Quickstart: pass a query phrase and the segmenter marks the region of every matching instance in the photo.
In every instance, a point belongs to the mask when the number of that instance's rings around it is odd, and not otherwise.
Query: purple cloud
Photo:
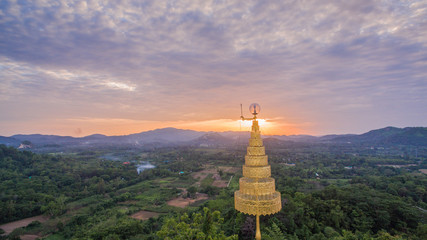
[[[247,1],[126,1],[121,3],[106,1],[64,1],[1,1],[0,9],[0,109],[9,116],[0,118],[2,124],[36,113],[28,108],[43,108],[46,121],[53,117],[123,118],[161,121],[165,119],[180,120],[189,116],[193,121],[237,117],[239,103],[257,101],[271,109],[268,113],[271,118],[291,118],[296,122],[313,122],[318,124],[307,131],[315,134],[364,131],[386,125],[404,126],[411,125],[427,125],[427,112],[422,110],[426,104],[427,31],[426,24],[427,4],[423,1],[398,2],[394,1],[292,1],[270,2]],[[185,106],[180,112],[174,111],[178,106]],[[211,109],[213,103],[219,109]]]

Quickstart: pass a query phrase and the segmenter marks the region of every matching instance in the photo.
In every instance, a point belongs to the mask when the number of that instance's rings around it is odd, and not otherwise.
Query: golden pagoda
[[[268,158],[265,154],[265,148],[262,140],[256,115],[260,112],[260,106],[255,103],[250,106],[249,110],[253,114],[253,118],[245,118],[241,116],[241,120],[252,120],[252,125],[251,136],[249,140],[249,144],[245,158],[245,165],[243,165],[243,176],[239,181],[240,189],[234,193],[235,209],[243,213],[256,216],[256,239],[260,240],[261,236],[259,224],[259,216],[277,213],[281,210],[281,196],[279,192],[275,190],[275,180],[271,176],[271,167],[268,163]]]

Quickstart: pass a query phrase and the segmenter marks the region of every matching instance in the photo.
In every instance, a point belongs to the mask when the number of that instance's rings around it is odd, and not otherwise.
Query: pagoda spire
[[[251,136],[249,140],[249,144],[245,158],[245,165],[243,165],[243,177],[239,179],[239,190],[235,192],[234,196],[235,204],[235,209],[243,213],[256,216],[256,239],[260,240],[261,236],[259,224],[259,216],[277,213],[281,210],[281,196],[279,192],[275,190],[275,180],[271,176],[271,167],[268,163],[268,157],[265,153],[265,148],[262,141],[258,123],[256,116],[260,110],[260,106],[254,102],[249,108],[254,117],[250,119],[252,122]],[[241,116],[242,120],[250,120],[242,116]]]

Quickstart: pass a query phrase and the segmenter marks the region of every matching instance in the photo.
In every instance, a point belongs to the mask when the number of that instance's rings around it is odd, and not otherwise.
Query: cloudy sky
[[[36,133],[81,136],[97,133],[109,135],[120,135],[167,127],[216,131],[239,130],[240,102],[244,107],[244,113],[249,117],[248,106],[253,102],[259,103],[262,109],[259,117],[267,120],[262,130],[266,134],[301,134],[362,133],[373,129],[385,127],[427,126],[427,0],[353,0],[331,1],[320,0],[270,1],[208,1],[143,1],[139,0],[117,1],[94,0],[84,1],[48,0],[20,1],[1,0],[0,5],[0,135],[7,136],[20,133]]]

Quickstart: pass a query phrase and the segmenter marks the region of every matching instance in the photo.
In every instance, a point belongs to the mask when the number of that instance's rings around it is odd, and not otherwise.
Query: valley
[[[232,194],[238,189],[246,150],[245,145],[231,145],[223,148],[180,146],[161,147],[149,149],[141,147],[124,148],[120,146],[110,148],[88,149],[65,153],[34,153],[5,146],[1,147],[2,204],[0,213],[3,224],[38,215],[44,217],[22,225],[13,224],[17,229],[6,228],[9,238],[35,236],[45,239],[103,239],[107,238],[130,239],[158,239],[169,222],[181,215],[213,214],[217,210],[225,222],[216,226],[231,239],[235,236],[245,240],[250,232],[251,217],[235,212]],[[261,217],[263,235],[279,234],[288,238],[295,236],[302,238],[316,235],[328,238],[333,235],[358,234],[379,238],[387,234],[418,239],[426,224],[427,177],[423,172],[427,167],[424,147],[417,147],[417,156],[400,152],[410,152],[415,147],[408,145],[397,145],[373,149],[358,145],[313,143],[283,144],[266,140],[266,149],[276,182],[277,190],[281,192],[283,200],[283,210],[276,215]],[[315,215],[299,213],[311,210]],[[352,206],[353,200],[361,203]],[[378,209],[375,213],[369,209]],[[272,226],[278,227],[275,231]]]

